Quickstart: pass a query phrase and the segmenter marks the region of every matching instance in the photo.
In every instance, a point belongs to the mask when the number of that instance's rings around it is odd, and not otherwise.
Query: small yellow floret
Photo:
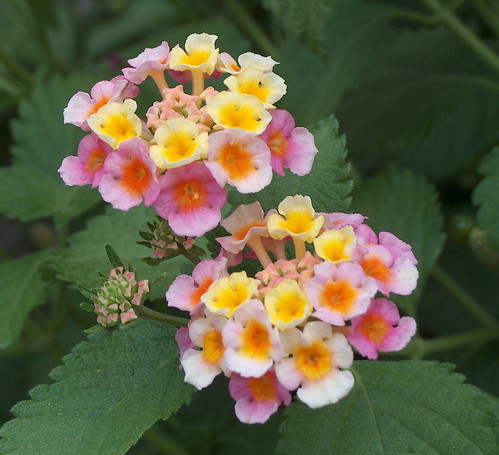
[[[268,219],[268,229],[271,237],[277,239],[283,239],[288,236],[302,240],[310,243],[316,238],[324,222],[323,215],[316,217],[309,196],[296,195],[285,198],[278,206],[278,211],[282,216],[275,214],[271,215]]]
[[[248,278],[245,271],[232,273],[229,277],[221,278],[213,282],[206,293],[201,296],[201,300],[211,312],[227,317],[231,317],[233,313],[239,306],[257,295],[258,281],[252,278]]]
[[[264,304],[272,324],[282,330],[299,325],[311,314],[312,306],[306,294],[301,289],[296,281],[292,280],[283,280],[275,288],[269,289],[265,295]]]
[[[186,52],[177,45],[171,50],[169,56],[169,64],[171,69],[176,71],[197,70],[210,75],[213,73],[218,58],[219,50],[215,48],[216,35],[203,34],[191,34],[187,39],[185,45]]]
[[[254,68],[246,68],[237,74],[227,78],[224,83],[232,92],[253,95],[260,99],[264,103],[266,108],[272,108],[274,103],[278,101],[286,92],[286,85],[281,77],[273,73],[265,73],[261,70]]]
[[[346,226],[340,229],[332,229],[325,232],[315,239],[314,242],[315,252],[323,259],[333,262],[342,262],[350,259],[353,250],[357,244],[355,234],[352,226]]]
[[[101,107],[96,113],[91,115],[87,120],[89,126],[99,137],[113,148],[117,148],[122,142],[133,137],[140,137],[142,132],[142,126],[140,118],[135,113],[137,106],[136,102],[131,99],[126,99],[123,103],[115,102],[108,103]]]
[[[210,100],[206,106],[206,110],[216,124],[219,129],[230,128],[236,128],[241,129],[256,135],[261,134],[270,122],[272,117],[267,111],[261,101],[256,96],[244,94],[228,92],[221,92]]]
[[[208,149],[208,134],[204,132],[200,134],[196,124],[193,122],[184,118],[173,118],[165,121],[156,131],[154,137],[157,144],[150,147],[150,156],[158,167],[163,170],[182,166],[191,162],[197,159],[206,157]]]

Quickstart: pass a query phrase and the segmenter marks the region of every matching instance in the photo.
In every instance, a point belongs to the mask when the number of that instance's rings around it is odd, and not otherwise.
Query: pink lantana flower
[[[197,161],[181,167],[168,170],[160,179],[161,191],[155,203],[155,208],[159,215],[168,220],[170,226],[177,235],[194,236],[200,236],[215,227],[221,219],[221,209],[225,203],[227,195],[225,189],[221,188],[203,162]]]
[[[336,229],[340,229],[348,225],[354,228],[361,226],[364,221],[367,217],[359,214],[348,214],[340,212],[335,212],[331,213],[319,213],[324,216],[325,220],[323,228],[325,230]]]
[[[169,306],[174,307],[191,312],[201,303],[201,297],[208,289],[213,282],[222,277],[228,276],[227,267],[227,258],[221,257],[218,259],[211,259],[203,260],[193,268],[192,275],[178,275],[173,282],[166,293],[166,298]]]
[[[124,77],[135,84],[141,84],[149,75],[153,78],[161,91],[167,87],[164,77],[164,72],[167,68],[168,64],[168,59],[170,50],[167,42],[163,41],[162,44],[154,48],[147,48],[135,58],[127,60],[131,67],[132,68],[125,68],[122,70]]]
[[[354,384],[354,379],[351,372],[342,370],[350,367],[353,360],[353,352],[345,337],[337,332],[333,334],[331,325],[321,321],[314,321],[306,324],[302,332],[296,328],[291,328],[281,333],[281,337],[285,358],[275,366],[276,375],[281,384],[289,390],[294,390],[298,388],[297,393],[298,398],[312,408],[317,408],[336,402],[348,394]]]
[[[81,128],[86,131],[90,129],[86,121],[89,116],[96,113],[101,107],[110,102],[121,102],[127,98],[133,98],[137,96],[139,91],[138,87],[132,84],[122,76],[118,76],[108,81],[107,80],[98,82],[92,87],[90,94],[83,92],[78,92],[71,98],[63,112],[64,118],[64,123],[70,123]]]
[[[327,261],[314,266],[315,276],[309,280],[306,286],[306,292],[315,310],[312,316],[339,327],[345,325],[345,321],[366,311],[372,298],[377,291],[377,286],[373,278],[367,277],[360,266],[354,263],[343,263],[335,264]]]
[[[245,377],[260,377],[272,367],[274,361],[278,361],[282,356],[282,352],[277,328],[273,327],[261,301],[257,299],[253,299],[241,305],[235,310],[231,318],[224,327],[222,334],[225,348],[226,364],[229,369]]]
[[[210,136],[208,158],[207,165],[218,183],[223,186],[227,183],[237,188],[240,193],[249,193],[257,192],[270,184],[272,177],[272,171],[270,165],[270,154],[267,145],[260,139],[242,130],[234,129],[232,130],[225,130],[214,133]]]
[[[111,147],[92,133],[82,138],[78,146],[77,156],[69,156],[64,159],[58,171],[65,184],[69,186],[75,185],[80,186],[91,184],[93,188],[97,187],[104,174],[104,162],[111,151]]]
[[[109,154],[104,164],[104,170],[105,174],[100,181],[99,190],[104,200],[112,204],[115,209],[127,210],[140,204],[143,200],[146,206],[153,204],[158,196],[160,189],[156,176],[156,166],[149,156],[147,146],[139,138],[133,138],[123,142],[116,150]]]
[[[357,249],[353,253],[352,259],[360,264],[366,275],[374,278],[378,286],[379,291],[386,296],[391,292],[401,295],[408,295],[416,288],[418,276],[418,270],[410,258],[402,256],[395,257],[388,248],[378,244],[369,244]]]
[[[288,168],[294,173],[301,176],[308,174],[311,170],[315,156],[318,151],[314,142],[314,137],[306,128],[300,127],[295,127],[295,122],[292,116],[287,110],[276,110],[270,111],[272,119],[263,133],[259,136],[268,146],[271,152],[271,165],[273,170],[280,176],[285,176],[284,169]]]
[[[416,331],[416,321],[411,317],[403,317],[401,318],[397,307],[393,302],[384,298],[373,299],[369,308],[365,314],[353,318],[351,327],[347,337],[350,342],[361,355],[375,361],[378,356],[378,352],[385,352],[398,351],[406,346]]]
[[[192,342],[199,349],[187,349],[181,359],[181,364],[185,371],[185,381],[193,385],[199,390],[209,385],[218,374],[223,371],[228,375],[230,374],[225,363],[225,349],[222,338],[222,331],[227,321],[227,318],[205,311],[205,317],[200,317],[194,320],[189,326],[189,336]]]
[[[229,390],[232,397],[236,402],[235,409],[236,415],[241,422],[252,424],[266,422],[271,415],[275,413],[281,404],[288,406],[292,398],[290,392],[284,387],[278,381],[274,371],[271,369],[262,376],[257,378],[244,378],[236,373],[232,374],[229,384]]]

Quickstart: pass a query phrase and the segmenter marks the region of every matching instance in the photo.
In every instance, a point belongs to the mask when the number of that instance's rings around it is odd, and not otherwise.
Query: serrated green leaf
[[[326,56],[325,47],[325,28],[331,17],[336,0],[311,0],[307,1],[299,0],[264,0],[264,5],[271,10],[276,18],[282,25],[287,34],[307,43],[319,54]]]
[[[388,167],[372,178],[365,181],[354,191],[353,210],[369,217],[367,222],[376,232],[385,231],[391,232],[413,247],[413,251],[418,261],[418,268],[420,276],[416,296],[420,293],[425,280],[442,249],[445,237],[443,231],[443,221],[436,193],[433,187],[422,178],[407,170],[402,171],[392,167]]]
[[[473,197],[473,202],[480,207],[477,214],[477,221],[479,226],[487,232],[489,241],[493,247],[499,249],[499,147],[496,147],[490,152],[480,165],[479,170],[481,174],[485,177],[474,190]]]
[[[179,370],[177,345],[174,340],[175,328],[138,319],[119,331],[100,331],[89,336],[89,341],[78,344],[69,355],[64,358],[64,364],[51,372],[54,384],[35,387],[30,393],[32,399],[18,404],[12,409],[16,418],[4,425],[0,432],[3,439],[0,443],[0,453],[14,455],[87,455],[91,454],[108,455],[124,454],[155,421],[168,418],[190,399],[193,388],[183,381],[183,372]]]
[[[353,155],[364,169],[372,169],[379,166],[380,160],[390,158],[400,165],[407,166],[432,178],[450,177],[471,163],[475,157],[491,147],[497,138],[497,125],[499,121],[499,85],[496,73],[485,65],[479,57],[447,29],[393,30],[384,50],[365,77],[363,83],[341,100],[337,114],[347,135]]]
[[[0,348],[5,348],[18,339],[31,309],[44,303],[46,298],[47,288],[46,284],[42,279],[38,270],[41,263],[46,256],[46,253],[34,253],[18,259],[13,259],[0,263]]]
[[[277,454],[310,455],[399,455],[404,454],[439,455],[492,455],[497,453],[497,420],[480,390],[470,385],[462,384],[464,376],[450,372],[453,366],[423,361],[388,362],[376,362],[361,361],[355,363],[354,371],[356,383],[349,395],[335,404],[314,411],[301,403],[294,403],[286,413],[287,418],[281,428],[283,435],[277,450]]]
[[[351,200],[350,195],[353,187],[353,183],[350,177],[350,164],[345,161],[347,153],[345,146],[345,137],[338,134],[338,121],[332,117],[321,120],[318,124],[309,128],[315,139],[315,144],[319,151],[315,158],[312,170],[307,176],[300,176],[287,172],[284,178],[274,175],[271,185],[257,195],[258,199],[266,211],[276,207],[285,197],[297,194],[307,195],[311,197],[314,209],[319,212],[348,211]],[[232,193],[229,198],[230,202],[234,205],[242,203],[252,203],[255,199],[255,195],[242,195]]]
[[[0,189],[0,211],[12,218],[17,218],[23,221],[30,221],[46,217],[54,216],[57,224],[60,226],[96,204],[100,198],[98,192],[87,187],[66,187],[62,181],[32,167],[16,165],[9,168],[0,169],[0,178],[2,182]]]
[[[284,78],[288,87],[287,93],[279,103],[280,108],[289,110],[296,119],[298,125],[309,125],[334,113],[341,97],[350,89],[358,86],[360,82],[372,69],[377,56],[383,50],[388,30],[387,24],[392,16],[393,8],[383,4],[363,2],[352,0],[336,0],[335,11],[326,32],[326,45],[329,64],[325,64],[319,56],[310,51],[308,47],[297,43],[292,39],[287,39],[279,56],[281,64],[274,70]]]
[[[124,265],[120,258],[114,249],[114,248],[107,244],[106,243],[105,248],[106,254],[111,265],[116,268],[119,267],[124,267]]]
[[[77,187],[66,187],[57,172],[65,155],[76,155],[78,142],[82,135],[82,130],[71,125],[63,125],[62,111],[70,98],[77,90],[89,89],[89,77],[79,75],[70,79],[54,78],[34,90],[30,99],[21,102],[19,108],[19,117],[11,123],[14,142],[12,149],[13,159],[13,167],[2,170],[2,187],[0,191],[0,210],[11,216],[26,221],[53,215],[58,226],[60,227],[92,206],[99,200],[98,193],[87,188]]]
[[[53,265],[57,272],[60,279],[74,283],[79,283],[89,287],[98,287],[102,284],[96,271],[103,271],[105,276],[111,268],[105,249],[105,245],[111,245],[122,260],[126,268],[130,265],[139,278],[152,280],[166,271],[171,281],[175,278],[181,267],[190,262],[186,259],[179,256],[171,260],[165,261],[157,267],[150,267],[141,260],[149,254],[151,250],[135,243],[139,237],[138,233],[146,223],[154,217],[154,211],[150,208],[139,206],[125,212],[109,208],[106,214],[95,217],[89,221],[87,228],[74,234],[69,241],[69,246],[63,255]],[[163,298],[168,284],[161,283],[161,287],[151,289],[150,298]]]

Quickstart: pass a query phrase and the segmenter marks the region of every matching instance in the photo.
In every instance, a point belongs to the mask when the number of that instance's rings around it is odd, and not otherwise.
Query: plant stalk
[[[143,305],[139,305],[135,310],[136,314],[140,317],[147,319],[157,321],[178,327],[187,327],[189,320],[184,318],[169,315],[158,312],[147,307]]]

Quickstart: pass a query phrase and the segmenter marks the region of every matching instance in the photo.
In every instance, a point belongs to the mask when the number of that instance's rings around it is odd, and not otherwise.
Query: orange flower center
[[[125,189],[128,192],[138,196],[142,194],[145,189],[151,184],[152,176],[151,172],[144,164],[140,158],[136,157],[131,159],[129,163],[124,166],[123,170],[123,174],[121,179],[122,185]]]
[[[391,327],[382,316],[374,313],[369,313],[363,318],[359,327],[361,334],[366,338],[376,343],[377,344],[381,343],[388,333]]]
[[[103,106],[109,102],[110,98],[109,96],[101,96],[96,102],[89,110],[87,113],[87,117],[95,113]]]
[[[248,382],[248,386],[252,392],[253,396],[256,401],[275,401],[277,393],[274,381],[270,374],[266,372],[266,374],[258,378],[249,378]]]
[[[85,167],[89,172],[94,173],[102,168],[107,155],[101,148],[96,148],[91,151],[85,164]]]
[[[272,155],[276,156],[280,158],[284,157],[286,155],[287,143],[286,139],[279,130],[271,130],[269,137],[268,146],[272,154]]]
[[[391,277],[391,273],[389,268],[384,264],[383,264],[379,258],[375,257],[371,257],[364,260],[362,264],[362,267],[366,275],[367,275],[383,283],[388,283]]]
[[[189,181],[185,181],[178,183],[174,191],[175,200],[180,209],[184,211],[190,211],[198,209],[204,205],[206,200],[206,193],[203,183],[196,180]]]
[[[252,158],[252,155],[246,151],[243,147],[238,144],[227,144],[222,147],[221,154],[218,160],[217,160],[226,172],[231,180],[237,181],[243,179],[255,171],[255,169]]]
[[[201,302],[200,297],[207,291],[209,287],[213,282],[212,278],[210,277],[208,278],[207,278],[200,284],[198,288],[193,291],[190,298],[190,308],[193,309],[197,304]]]
[[[265,227],[266,223],[262,221],[260,222],[256,222],[245,225],[234,234],[234,238],[237,240],[243,240],[246,236],[252,227]]]
[[[332,354],[324,345],[318,342],[315,342],[308,346],[304,346],[298,349],[296,353],[296,363],[297,367],[306,378],[312,381],[321,379],[331,371]]]
[[[203,355],[207,361],[213,364],[217,364],[222,356],[225,349],[223,345],[222,336],[221,331],[213,330],[206,333],[203,340]]]
[[[358,293],[350,284],[347,280],[342,280],[337,282],[328,281],[321,295],[321,301],[322,305],[343,314],[348,314],[351,310]]]
[[[249,357],[261,359],[266,359],[269,357],[269,353],[271,346],[270,337],[267,328],[262,324],[257,321],[253,320],[247,326],[242,335],[242,347],[241,352],[245,355]]]

